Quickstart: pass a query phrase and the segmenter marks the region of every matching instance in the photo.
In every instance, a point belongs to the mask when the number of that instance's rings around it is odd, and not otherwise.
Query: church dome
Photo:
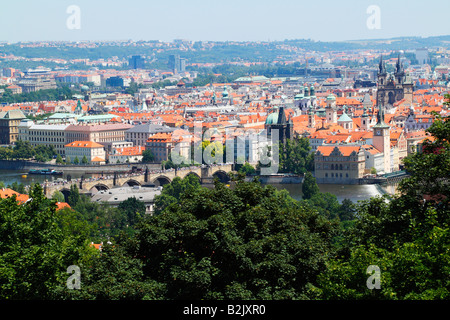
[[[223,98],[227,98],[228,96],[228,92],[225,86],[223,93],[222,91],[222,96]]]
[[[267,116],[265,123],[267,125],[276,124],[278,119],[279,114],[277,113],[279,112],[275,111],[271,113]]]
[[[338,122],[352,122],[352,119],[344,112],[340,117],[338,120]]]
[[[327,96],[327,101],[335,101],[336,99],[336,97],[332,94],[331,94]]]

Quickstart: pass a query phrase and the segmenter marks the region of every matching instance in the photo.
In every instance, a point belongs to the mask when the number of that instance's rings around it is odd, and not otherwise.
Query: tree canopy
[[[300,138],[286,139],[286,144],[280,142],[279,147],[279,172],[282,173],[304,174],[308,171],[313,170],[314,154],[310,152],[311,148],[309,143],[309,139],[302,137]]]
[[[53,299],[56,286],[65,282],[64,273],[70,265],[81,265],[87,262],[91,253],[88,244],[88,225],[78,221],[67,212],[56,212],[55,200],[46,199],[40,186],[36,184],[30,193],[31,201],[22,204],[18,204],[15,196],[0,200],[0,299]]]

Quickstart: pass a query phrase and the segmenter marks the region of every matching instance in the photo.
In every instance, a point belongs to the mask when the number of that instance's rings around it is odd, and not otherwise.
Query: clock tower
[[[380,105],[377,117],[377,123],[373,127],[373,146],[378,150],[383,153],[384,165],[384,172],[389,173],[391,168],[390,145],[390,126],[384,122],[384,111]]]

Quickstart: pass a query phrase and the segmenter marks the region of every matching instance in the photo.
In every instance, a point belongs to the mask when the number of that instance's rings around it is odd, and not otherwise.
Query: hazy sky
[[[2,2],[0,8],[0,41],[17,42],[22,41],[57,40],[77,41],[82,40],[155,40],[170,41],[174,39],[203,40],[212,40],[259,41],[293,39],[310,39],[322,41],[332,41],[397,37],[402,36],[433,36],[450,34],[450,0],[322,0],[223,0],[174,0],[170,1],[136,0],[16,0]],[[379,8],[379,24],[373,29],[368,29],[367,20],[373,21],[373,15],[367,13],[367,8],[373,4]],[[80,12],[78,21],[72,14],[67,13],[67,8],[72,5],[78,6]],[[68,29],[67,21],[75,23],[80,22],[79,29]]]

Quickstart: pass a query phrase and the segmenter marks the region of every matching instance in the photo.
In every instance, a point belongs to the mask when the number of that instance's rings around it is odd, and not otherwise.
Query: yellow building
[[[26,118],[22,111],[18,109],[11,109],[13,110],[4,111],[0,112],[0,144],[12,144],[18,139],[19,131],[18,127],[22,119]]]
[[[315,158],[314,162],[315,166],[315,177],[318,183],[357,184],[359,179],[363,177],[365,166],[365,156],[364,149],[360,146],[319,146],[315,154]]]

